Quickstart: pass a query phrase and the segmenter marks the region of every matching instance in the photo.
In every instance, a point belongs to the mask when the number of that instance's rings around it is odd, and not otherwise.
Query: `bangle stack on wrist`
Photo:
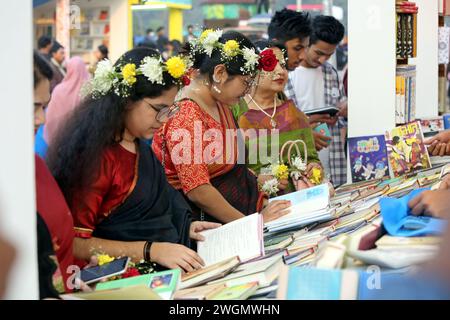
[[[149,262],[151,261],[150,250],[153,242],[147,241],[146,242],[143,249],[143,256],[145,261]]]

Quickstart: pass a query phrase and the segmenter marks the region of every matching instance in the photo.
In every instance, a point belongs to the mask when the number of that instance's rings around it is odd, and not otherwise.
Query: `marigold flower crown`
[[[189,57],[181,56],[175,56],[164,62],[160,56],[147,56],[141,62],[138,69],[134,63],[126,63],[114,67],[110,60],[104,59],[98,63],[93,79],[84,86],[82,92],[83,96],[91,95],[95,99],[105,95],[112,90],[118,96],[127,98],[131,93],[131,89],[137,80],[135,76],[142,75],[151,83],[156,84],[165,85],[163,78],[163,73],[166,72],[173,78],[173,82],[181,86],[190,84],[190,80],[188,76],[188,71],[192,66],[192,62]]]
[[[277,58],[271,49],[267,49],[260,53],[262,54],[257,54],[254,48],[249,48],[242,46],[235,40],[229,40],[224,43],[219,41],[222,36],[223,32],[222,30],[216,30],[208,29],[203,31],[199,38],[191,40],[190,43],[193,49],[191,53],[203,53],[210,57],[211,57],[214,49],[220,49],[222,61],[225,65],[238,55],[242,55],[245,62],[243,67],[241,67],[242,74],[255,75],[260,69],[269,72],[274,70],[278,62]]]

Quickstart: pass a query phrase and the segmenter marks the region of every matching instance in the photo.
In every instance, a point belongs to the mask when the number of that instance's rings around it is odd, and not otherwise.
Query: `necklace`
[[[247,95],[257,108],[270,118],[270,123],[272,127],[272,128],[276,128],[276,126],[277,124],[275,119],[274,119],[276,112],[277,108],[276,101],[276,94],[274,97],[273,107],[274,111],[273,111],[272,115],[271,115],[265,111],[262,107],[258,105],[256,101],[249,95]]]

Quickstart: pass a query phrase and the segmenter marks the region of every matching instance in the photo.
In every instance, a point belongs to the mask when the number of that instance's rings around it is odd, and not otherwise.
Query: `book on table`
[[[240,260],[238,256],[236,256],[225,260],[191,272],[186,273],[181,276],[181,282],[178,289],[184,289],[199,286],[207,283],[207,282],[222,278],[233,271],[240,264]]]

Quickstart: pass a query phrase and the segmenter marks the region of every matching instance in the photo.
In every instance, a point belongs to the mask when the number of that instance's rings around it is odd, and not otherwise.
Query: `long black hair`
[[[222,53],[220,49],[214,48],[210,58],[206,53],[202,53],[197,51],[193,55],[194,62],[193,67],[199,70],[202,75],[208,76],[208,77],[211,82],[214,73],[214,69],[218,64],[223,64]],[[244,47],[255,50],[258,54],[258,50],[250,40],[239,32],[231,31],[226,32],[220,37],[219,42],[225,44],[229,40],[234,40],[238,42],[241,49]],[[225,64],[227,72],[230,76],[230,80],[236,75],[244,75],[243,68],[246,62],[242,55],[237,55],[230,61]],[[191,53],[192,51],[192,46],[188,42],[184,48],[184,52]]]
[[[52,173],[59,185],[69,205],[73,204],[74,192],[84,192],[98,176],[102,155],[105,149],[121,141],[125,128],[126,107],[128,103],[138,101],[146,97],[153,98],[160,96],[163,92],[170,89],[176,85],[173,78],[167,72],[163,72],[163,85],[150,83],[143,75],[138,75],[128,97],[124,98],[117,95],[112,90],[103,96],[95,98],[87,97],[74,111],[60,128],[56,139],[49,147],[47,158],[47,163]],[[117,70],[126,63],[134,63],[137,69],[145,56],[159,56],[158,51],[148,48],[140,47],[131,50],[124,54],[114,65]]]

